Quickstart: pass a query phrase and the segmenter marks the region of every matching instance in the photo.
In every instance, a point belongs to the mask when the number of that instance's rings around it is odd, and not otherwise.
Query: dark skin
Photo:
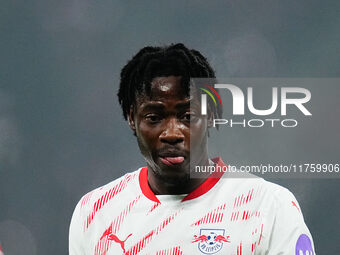
[[[131,108],[128,119],[130,128],[135,132],[140,150],[146,161],[148,166],[148,182],[151,189],[155,194],[185,194],[189,193],[198,187],[206,178],[190,179],[190,155],[192,165],[209,165],[207,146],[208,122],[207,118],[200,115],[200,106],[198,98],[190,98],[185,94],[181,84],[181,77],[177,76],[170,76],[166,77],[157,77],[152,80],[150,95],[141,95],[137,96],[136,107]],[[190,138],[192,141],[190,145]]]

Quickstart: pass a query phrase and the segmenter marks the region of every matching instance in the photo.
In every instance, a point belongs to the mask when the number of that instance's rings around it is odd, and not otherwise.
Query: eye
[[[182,118],[183,118],[184,121],[193,122],[194,122],[198,120],[198,116],[193,112],[188,112],[184,114]]]
[[[156,123],[160,122],[162,118],[160,118],[162,117],[156,114],[147,114],[145,117],[146,120],[151,123]]]

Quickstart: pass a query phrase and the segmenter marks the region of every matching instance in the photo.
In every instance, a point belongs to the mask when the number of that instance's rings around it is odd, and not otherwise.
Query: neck
[[[182,178],[175,180],[171,180],[164,178],[160,175],[148,164],[148,183],[151,189],[155,195],[169,195],[188,194],[197,188],[208,178],[209,174],[208,173],[200,178],[190,178],[190,173]],[[198,165],[203,166],[209,166],[209,159],[207,154],[202,159]]]

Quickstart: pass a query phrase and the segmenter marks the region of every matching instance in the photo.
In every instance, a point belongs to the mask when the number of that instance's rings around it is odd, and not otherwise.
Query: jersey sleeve
[[[69,255],[85,255],[84,249],[83,246],[83,242],[84,238],[83,237],[84,233],[82,228],[83,224],[82,218],[83,218],[81,207],[81,201],[79,201],[73,213],[69,229]]]
[[[269,233],[268,254],[273,255],[315,255],[315,250],[313,240],[310,232],[305,223],[299,204],[293,194],[285,188],[280,187],[274,194],[274,208],[271,209],[274,214],[271,224],[271,232]]]

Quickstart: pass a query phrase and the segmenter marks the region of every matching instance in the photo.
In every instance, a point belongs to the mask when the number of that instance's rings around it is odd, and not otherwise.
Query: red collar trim
[[[149,186],[148,181],[148,169],[147,167],[143,167],[140,172],[139,177],[140,189],[141,187],[142,192],[146,197],[155,202],[160,203],[160,202],[153,192]]]
[[[190,193],[185,197],[183,198],[182,202],[196,198],[206,193],[215,186],[223,174],[224,172],[222,171],[220,172],[215,172],[208,178],[197,188]],[[149,186],[148,181],[148,169],[147,167],[143,167],[140,172],[139,177],[140,188],[141,188],[143,194],[149,199],[155,202],[160,203],[160,202]],[[212,159],[213,162],[218,166],[226,166],[224,162],[222,161],[221,157],[217,157]]]
[[[221,171],[219,172],[215,172],[208,177],[201,185],[190,193],[185,197],[183,198],[182,202],[185,201],[193,199],[201,196],[206,193],[215,186],[223,174],[225,172]],[[212,159],[212,161],[218,166],[225,166],[224,162],[222,161],[221,157],[217,157]]]

